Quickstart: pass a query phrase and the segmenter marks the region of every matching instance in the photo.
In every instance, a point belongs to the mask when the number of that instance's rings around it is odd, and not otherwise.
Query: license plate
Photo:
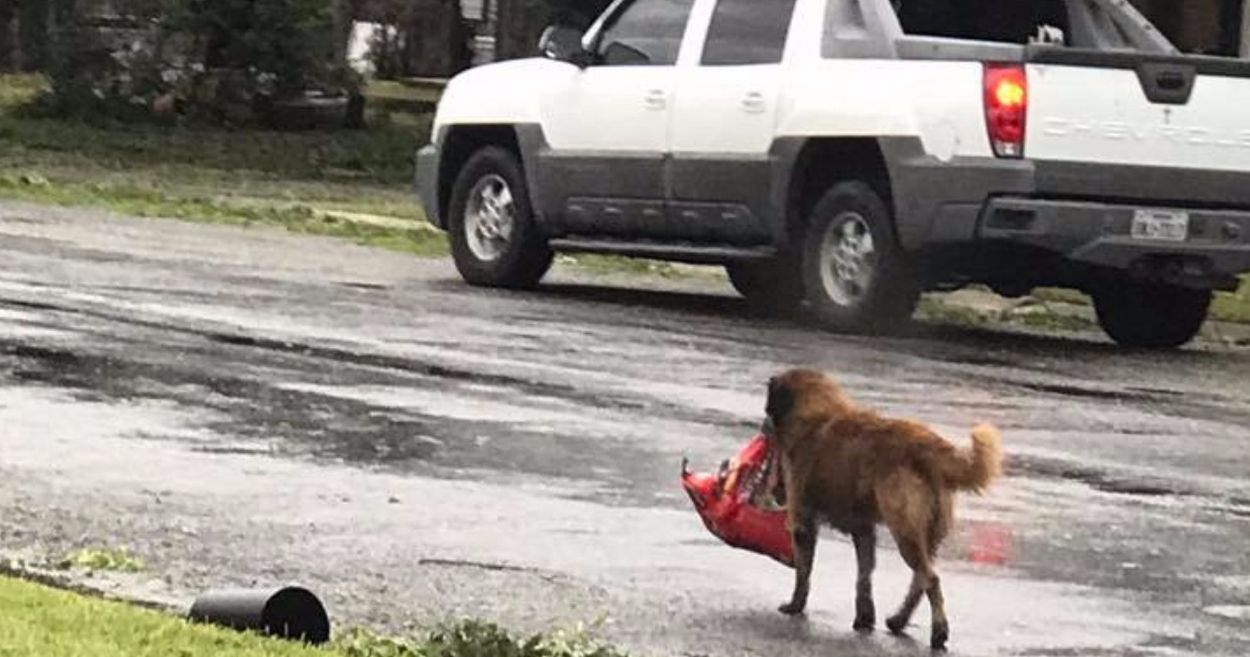
[[[1131,229],[1131,236],[1136,239],[1162,241],[1184,241],[1188,238],[1189,220],[1189,213],[1181,211],[1161,210],[1137,210],[1134,214]]]

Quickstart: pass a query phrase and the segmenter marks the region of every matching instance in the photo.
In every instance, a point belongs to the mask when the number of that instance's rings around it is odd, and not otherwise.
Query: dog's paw
[[[856,631],[870,631],[874,629],[876,621],[876,615],[875,606],[871,598],[863,596],[858,596],[856,602],[856,614],[853,629]]]
[[[872,616],[862,616],[856,618],[853,624],[853,630],[859,632],[871,632],[875,627],[876,619]]]
[[[931,634],[930,645],[931,649],[935,651],[945,651],[947,642],[949,637],[949,628],[944,624],[934,626]]]
[[[781,613],[790,616],[802,615],[805,610],[805,604],[799,603],[791,602],[782,605],[777,609]]]
[[[892,616],[885,621],[886,627],[894,634],[904,634],[907,624],[907,620],[896,616]]]

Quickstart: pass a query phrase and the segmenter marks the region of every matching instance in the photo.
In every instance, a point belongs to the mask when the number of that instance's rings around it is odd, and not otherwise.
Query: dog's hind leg
[[[932,617],[931,626],[931,649],[940,650],[944,649],[949,636],[949,626],[944,607],[944,598],[941,588],[940,577],[934,572],[930,578],[929,587],[927,591],[930,604]]]
[[[929,538],[929,558],[931,577],[927,592],[931,610],[931,648],[937,650],[944,649],[949,636],[949,624],[946,616],[940,578],[936,573],[932,565],[935,561],[938,547],[945,537],[952,523],[953,513],[953,499],[948,491],[935,491],[934,520]]]
[[[929,590],[932,573],[929,543],[927,539],[930,532],[932,507],[929,490],[925,482],[916,474],[909,472],[900,472],[879,482],[876,488],[875,495],[882,521],[886,524],[895,540],[901,556],[914,573],[909,590],[897,612],[885,621],[887,628],[894,633],[901,633],[909,622],[921,598]]]
[[[920,532],[909,535],[892,529],[900,554],[909,567],[913,570],[913,576],[909,590],[902,604],[896,613],[886,620],[887,627],[896,634],[904,631],[920,601],[921,596],[927,594],[930,604],[932,621],[930,644],[933,650],[943,650],[949,636],[949,627],[944,608],[944,600],[940,584],[940,580],[933,567],[933,554],[935,550],[929,547],[924,534]]]
[[[908,592],[896,613],[886,620],[886,626],[893,633],[902,633],[908,624],[921,598],[929,588],[931,573],[926,559],[925,550],[908,537],[900,536],[896,531],[895,536],[901,554],[904,560],[913,571],[913,575]]]
[[[875,568],[876,536],[874,527],[867,530],[854,533],[853,538],[856,552],[858,571],[856,590],[856,615],[853,627],[856,631],[871,630],[875,625],[876,619],[872,588],[872,575]]]

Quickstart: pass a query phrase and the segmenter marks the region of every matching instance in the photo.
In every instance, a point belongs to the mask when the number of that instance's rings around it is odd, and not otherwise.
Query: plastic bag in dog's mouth
[[[760,435],[749,441],[734,458],[723,462],[717,474],[691,472],[685,459],[682,465],[682,483],[707,529],[728,545],[766,555],[793,568],[793,544],[787,529],[780,461],[764,436]]]

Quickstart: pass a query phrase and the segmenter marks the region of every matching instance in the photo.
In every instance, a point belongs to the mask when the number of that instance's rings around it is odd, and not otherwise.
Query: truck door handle
[[[762,93],[753,91],[745,94],[741,101],[743,110],[749,113],[760,113],[764,111],[766,107],[765,99]]]
[[[644,104],[647,109],[656,110],[662,110],[666,108],[667,104],[667,94],[662,90],[654,89],[647,92],[644,98]]]

